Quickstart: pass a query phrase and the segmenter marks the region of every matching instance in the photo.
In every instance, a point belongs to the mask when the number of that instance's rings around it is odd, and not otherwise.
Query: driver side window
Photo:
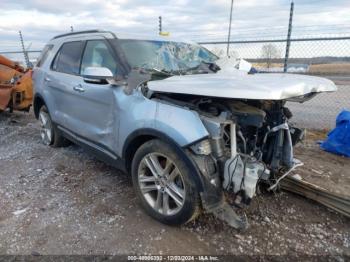
[[[85,50],[83,55],[81,67],[81,73],[84,72],[85,68],[90,67],[105,67],[109,69],[110,69],[114,76],[117,72],[117,64],[114,58],[105,42],[100,40],[92,40],[87,42]]]

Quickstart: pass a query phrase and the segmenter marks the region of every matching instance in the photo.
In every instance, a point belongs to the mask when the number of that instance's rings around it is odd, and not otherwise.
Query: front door
[[[117,146],[118,126],[118,117],[116,109],[116,104],[114,92],[117,87],[113,87],[108,84],[85,83],[82,73],[86,67],[107,67],[115,74],[117,70],[117,65],[108,46],[104,40],[92,40],[83,43],[84,51],[80,53],[76,51],[69,55],[71,57],[79,54],[79,59],[76,58],[72,59],[77,67],[73,66],[73,72],[67,72],[67,65],[62,64],[68,55],[65,55],[66,50],[65,45],[76,42],[64,43],[58,56],[63,56],[63,59],[58,59],[54,61],[53,68],[55,72],[50,81],[56,85],[53,89],[56,93],[58,122],[60,128],[72,135],[76,136],[75,138],[106,153],[113,152]],[[72,46],[68,46],[67,51],[71,50]]]

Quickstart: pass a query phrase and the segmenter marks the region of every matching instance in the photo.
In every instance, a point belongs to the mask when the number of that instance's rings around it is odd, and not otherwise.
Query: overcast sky
[[[168,31],[173,35],[194,40],[220,40],[225,39],[227,34],[230,0],[173,0],[169,1],[161,0],[57,0],[53,1],[45,0],[0,0],[1,13],[0,18],[0,51],[19,49],[18,30],[22,30],[26,45],[31,44],[31,49],[41,48],[54,35],[70,31],[71,24],[77,30],[100,28],[112,30],[117,34],[121,32],[125,33],[143,35],[143,34],[154,35],[158,33],[158,16],[162,14],[164,31]],[[235,0],[233,18],[233,38],[259,38],[285,36],[288,20],[290,0]],[[293,35],[340,34],[350,33],[350,0],[295,0],[294,26]]]

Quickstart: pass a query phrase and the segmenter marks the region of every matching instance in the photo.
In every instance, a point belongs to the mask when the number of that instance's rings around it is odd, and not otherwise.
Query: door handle
[[[47,82],[51,82],[51,79],[49,77],[45,77],[44,80]]]
[[[73,87],[74,92],[75,91],[79,92],[83,92],[86,90],[81,86],[83,85],[79,84]]]

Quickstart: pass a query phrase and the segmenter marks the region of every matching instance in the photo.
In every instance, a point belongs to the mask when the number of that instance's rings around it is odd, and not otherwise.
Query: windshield
[[[141,68],[151,70],[156,70],[168,72],[185,71],[197,67],[202,63],[212,63],[219,58],[213,54],[202,46],[195,44],[184,43],[180,42],[160,41],[132,40],[118,40],[128,62],[132,68]]]

